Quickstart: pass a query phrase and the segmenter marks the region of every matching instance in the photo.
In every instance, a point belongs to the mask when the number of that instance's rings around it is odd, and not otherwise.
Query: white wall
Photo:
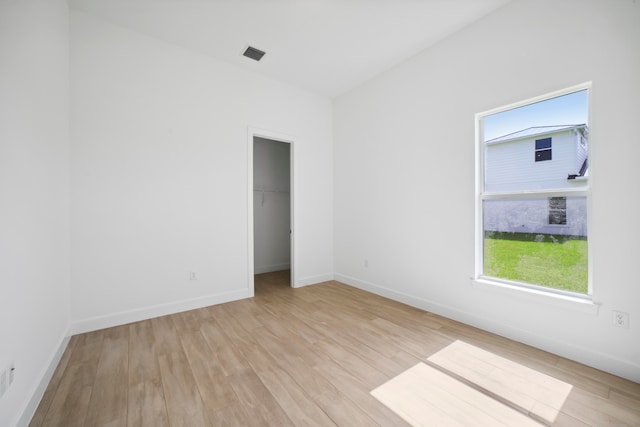
[[[0,288],[2,292],[0,314],[0,369],[9,361],[15,362],[15,381],[0,400],[0,426],[26,425],[34,411],[66,342],[69,324],[69,128],[68,12],[65,0],[46,1],[0,1]]]
[[[81,331],[248,296],[248,194],[253,184],[247,182],[248,153],[247,138],[249,126],[294,136],[296,142],[295,163],[300,166],[295,173],[297,284],[309,284],[333,277],[332,254],[332,121],[330,100],[294,88],[91,17],[81,12],[71,11],[71,104],[72,260],[71,311],[74,331]],[[198,280],[189,281],[189,271],[196,272]]]
[[[253,182],[254,258],[254,272],[257,274],[287,269],[291,267],[291,256],[290,233],[291,226],[290,207],[290,144],[258,137],[254,137],[253,152]]]
[[[640,236],[640,193],[636,190],[639,153],[637,119],[640,115],[640,3],[628,0],[570,0],[562,1],[516,0],[430,49],[334,101],[335,272],[338,279],[452,317],[632,379],[640,382],[640,288],[636,269]],[[593,256],[594,300],[601,305],[597,314],[577,311],[539,301],[472,286],[470,278],[474,275],[474,114],[588,81],[593,81],[590,129],[592,153],[593,205],[590,227],[590,250]],[[622,310],[630,314],[630,329],[612,327],[612,310]]]

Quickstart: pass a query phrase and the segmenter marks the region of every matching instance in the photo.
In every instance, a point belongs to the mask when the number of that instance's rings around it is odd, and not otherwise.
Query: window
[[[477,239],[476,278],[496,283],[588,298],[591,293],[587,222],[590,191],[588,155],[589,151],[588,102],[590,85],[584,84],[573,88],[476,115],[478,133],[477,142],[477,189]],[[530,157],[532,147],[536,147],[534,161]]]
[[[540,139],[535,140],[535,161],[537,162],[541,161],[552,160],[552,152],[551,150],[552,138],[546,138]]]
[[[549,210],[548,223],[551,225],[567,225],[566,202],[566,197],[550,197],[549,200]]]

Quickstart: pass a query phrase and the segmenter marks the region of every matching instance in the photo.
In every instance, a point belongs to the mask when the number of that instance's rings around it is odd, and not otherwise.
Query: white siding
[[[576,148],[577,152],[576,157],[576,162],[575,173],[577,174],[582,166],[583,162],[587,159],[588,153],[588,143],[587,139],[580,133],[576,131]]]
[[[567,176],[576,172],[576,140],[573,131],[565,131],[557,133],[535,136],[529,138],[505,142],[492,145],[487,145],[485,157],[485,190],[491,192],[538,190],[556,188],[565,188],[571,183],[567,183]],[[535,139],[552,137],[552,160],[536,162],[534,157],[535,149]]]

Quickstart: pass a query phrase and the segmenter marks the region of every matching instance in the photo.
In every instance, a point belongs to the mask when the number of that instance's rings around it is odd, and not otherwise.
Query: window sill
[[[522,287],[492,280],[485,278],[472,278],[472,287],[479,290],[499,293],[499,294],[512,296],[529,301],[557,307],[560,308],[592,315],[598,315],[599,304],[595,303],[589,298],[574,297],[569,295],[558,294],[536,289]]]
[[[577,183],[583,183],[588,181],[588,177],[586,176],[579,176],[572,179],[567,179],[567,181]]]

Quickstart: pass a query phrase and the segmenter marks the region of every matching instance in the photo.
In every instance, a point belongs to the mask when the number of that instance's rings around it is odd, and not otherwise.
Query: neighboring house
[[[555,189],[566,189],[578,185],[588,178],[588,126],[584,124],[570,125],[533,127],[486,141],[485,146],[485,188],[487,192],[505,193]],[[496,200],[485,201],[484,208],[485,231],[513,232],[586,236],[586,200],[582,197],[567,197],[533,198],[524,199]]]

